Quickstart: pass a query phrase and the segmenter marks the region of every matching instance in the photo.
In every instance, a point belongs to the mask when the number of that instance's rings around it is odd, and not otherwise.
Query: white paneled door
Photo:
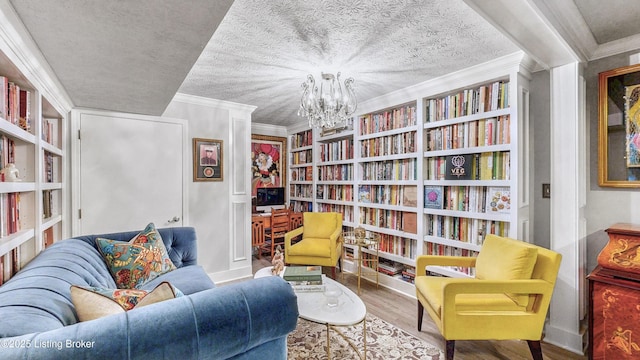
[[[184,154],[189,148],[186,135],[186,124],[179,120],[123,114],[103,113],[80,113],[79,163],[80,167],[79,230],[80,234],[92,234],[141,229],[150,222],[154,222],[157,227],[182,226],[185,212],[183,199],[185,193],[183,184],[186,164]]]

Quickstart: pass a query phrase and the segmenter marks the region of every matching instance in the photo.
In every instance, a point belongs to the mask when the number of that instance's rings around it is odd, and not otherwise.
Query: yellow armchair
[[[342,253],[342,216],[340,213],[332,212],[321,213],[317,212],[305,212],[303,215],[303,226],[285,234],[284,242],[285,248],[285,264],[310,265],[327,266],[332,267],[332,274],[335,279],[335,267]],[[292,244],[292,240],[302,234],[302,239],[294,244]]]
[[[520,241],[494,235],[487,235],[477,258],[466,257],[422,255],[417,258],[415,283],[418,302],[418,330],[421,331],[423,316],[425,308],[446,341],[446,360],[453,360],[455,344],[455,340],[500,340],[515,339],[526,340],[534,359],[543,359],[540,344],[544,324],[561,261],[561,255],[550,250]],[[447,266],[475,267],[476,273],[475,278],[451,278],[426,275],[426,266]]]

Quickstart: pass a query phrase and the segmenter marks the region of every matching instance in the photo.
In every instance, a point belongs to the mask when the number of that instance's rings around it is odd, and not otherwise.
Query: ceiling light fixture
[[[340,82],[340,71],[337,75],[322,73],[321,78],[320,88],[316,87],[315,80],[311,74],[307,76],[307,80],[302,84],[303,92],[298,115],[307,119],[311,128],[331,128],[346,124],[348,118],[355,112],[357,105],[357,101],[353,87],[354,80],[351,76],[344,81],[344,90]]]

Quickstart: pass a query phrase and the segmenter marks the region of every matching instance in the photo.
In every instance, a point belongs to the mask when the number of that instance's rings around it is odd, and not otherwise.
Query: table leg
[[[363,345],[364,351],[363,356],[363,360],[366,360],[367,347],[366,330],[366,315],[365,318],[363,321]]]
[[[327,332],[327,359],[329,360],[331,359],[330,342],[330,326],[327,322],[326,334]]]
[[[362,251],[360,248],[358,263],[358,271],[357,278],[358,276],[357,292],[359,296],[360,294],[361,281],[362,271]]]

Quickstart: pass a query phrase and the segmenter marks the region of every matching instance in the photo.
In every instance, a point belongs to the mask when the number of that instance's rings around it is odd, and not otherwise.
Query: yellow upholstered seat
[[[520,241],[494,235],[487,235],[477,258],[449,256],[435,256],[427,255],[419,256],[416,262],[416,276],[415,283],[418,302],[418,330],[421,330],[423,315],[425,309],[435,323],[446,341],[446,359],[453,360],[455,340],[497,340],[516,339],[527,340],[534,359],[542,359],[540,344],[544,323],[561,261],[561,255],[550,250]],[[476,268],[476,278],[448,278],[426,275],[426,268],[430,265],[472,267]]]
[[[284,238],[285,246],[285,264],[332,266],[335,275],[335,267],[339,259],[342,252],[342,214],[334,212],[321,213],[317,212],[305,212],[303,215],[303,226],[287,233]],[[303,236],[301,240],[295,243],[291,240],[299,236]]]

